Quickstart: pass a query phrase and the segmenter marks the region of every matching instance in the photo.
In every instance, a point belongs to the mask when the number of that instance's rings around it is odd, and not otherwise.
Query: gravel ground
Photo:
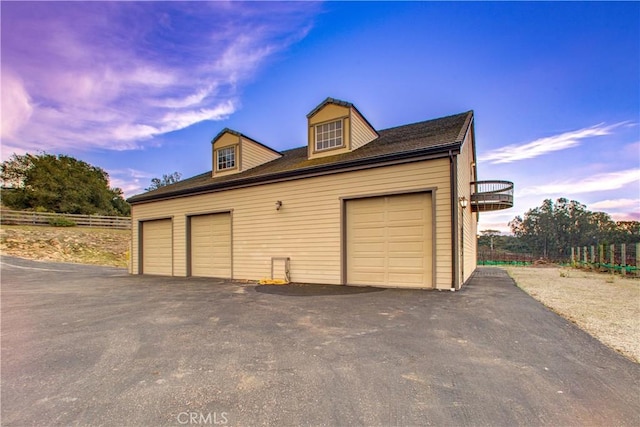
[[[616,275],[592,272],[571,268],[546,266],[544,267],[506,267],[508,274],[516,281],[517,285],[543,304],[580,327],[605,344],[640,364],[640,278],[626,278]]]

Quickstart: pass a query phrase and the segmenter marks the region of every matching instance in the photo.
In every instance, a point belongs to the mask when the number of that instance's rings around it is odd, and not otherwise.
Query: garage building
[[[513,185],[505,181],[479,182],[476,178],[474,120],[473,111],[377,131],[353,104],[328,97],[307,115],[308,142],[302,147],[279,152],[237,131],[225,128],[212,141],[212,171],[131,198],[133,231],[130,273],[256,280],[270,278],[302,283],[418,288],[459,289],[475,270],[477,223],[479,212],[510,207],[513,202]]]

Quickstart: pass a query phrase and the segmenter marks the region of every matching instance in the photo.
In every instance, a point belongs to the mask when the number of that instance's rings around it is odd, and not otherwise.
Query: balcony
[[[477,212],[485,212],[505,209],[513,207],[513,195],[514,183],[507,181],[492,180],[490,181],[481,181],[471,182],[471,203],[472,211]]]

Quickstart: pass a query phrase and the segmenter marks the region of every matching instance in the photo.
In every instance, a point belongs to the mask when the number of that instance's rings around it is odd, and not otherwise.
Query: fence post
[[[626,245],[627,244],[623,243],[621,245],[621,264],[622,270],[621,268],[621,273],[624,277],[626,274]]]
[[[613,244],[611,245],[610,246],[610,255],[611,273],[614,274],[615,272],[615,267],[614,269],[615,263],[615,245]]]
[[[585,245],[583,248],[583,261],[585,265],[586,266],[588,262],[587,259],[587,248]]]
[[[595,264],[595,248],[592,244],[590,247],[590,262],[592,267],[592,269]]]
[[[573,247],[571,247],[571,263],[572,267],[575,267],[575,248]]]
[[[604,256],[604,244],[599,244],[599,257],[598,261],[599,267],[603,264],[605,263]]]

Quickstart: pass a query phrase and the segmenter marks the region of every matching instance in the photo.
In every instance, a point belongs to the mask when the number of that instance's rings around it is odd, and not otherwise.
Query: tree
[[[571,247],[593,245],[603,242],[608,242],[615,238],[619,228],[609,215],[603,212],[592,212],[587,210],[586,206],[574,200],[569,201],[565,198],[558,198],[555,203],[549,199],[544,200],[541,206],[528,210],[523,217],[517,216],[509,224],[514,235],[520,239],[524,247],[533,254],[547,258],[558,259],[566,259],[569,255]]]
[[[640,221],[620,221],[616,223],[616,228],[613,234],[612,242],[614,241],[617,243],[636,243],[640,242]]]
[[[489,243],[490,250],[493,251],[494,249],[494,238],[495,238],[501,234],[498,230],[488,229],[487,230],[483,230],[480,232],[482,235],[479,239],[478,245],[486,245],[486,243]]]
[[[102,169],[66,155],[53,155],[45,153],[34,155],[28,153],[24,155],[14,154],[0,165],[0,177],[3,186],[2,197],[4,205],[16,209],[39,209],[53,212],[74,214],[129,215],[130,207],[124,200],[121,188],[109,188],[109,175]]]
[[[145,188],[145,191],[150,191],[155,190],[162,187],[173,184],[180,181],[182,175],[178,172],[174,172],[168,175],[163,173],[162,178],[153,178],[151,181],[151,185],[147,188]]]

